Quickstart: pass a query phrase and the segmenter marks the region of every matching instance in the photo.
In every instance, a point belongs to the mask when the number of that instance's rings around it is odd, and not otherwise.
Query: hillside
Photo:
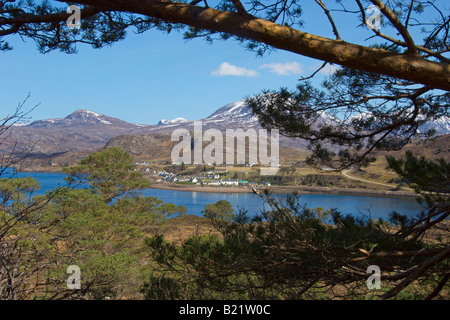
[[[112,139],[107,143],[105,147],[112,146],[117,146],[139,159],[161,163],[172,163],[171,154],[172,149],[179,141],[171,141],[171,135],[162,133],[149,133],[151,134],[135,135],[124,135]],[[304,160],[308,154],[306,150],[281,147],[279,148],[280,162],[283,164],[295,162],[299,160]],[[255,146],[250,146],[247,142],[245,151],[246,157],[248,161],[249,149],[255,151]],[[224,152],[223,157],[225,163],[226,142],[226,138],[224,138],[223,148]],[[203,149],[212,142],[203,141]],[[192,151],[194,148],[195,142],[192,138]],[[193,163],[193,156],[190,161]],[[237,147],[235,144],[235,149],[237,152]]]
[[[174,130],[182,128],[192,131],[194,127],[194,121],[181,118],[177,118],[169,120],[164,119],[154,125],[146,124],[134,124],[85,109],[79,109],[64,118],[38,120],[27,124],[15,125],[11,128],[9,137],[2,145],[0,153],[7,154],[17,145],[16,152],[27,150],[32,150],[31,158],[33,162],[31,168],[38,169],[58,167],[62,165],[74,165],[87,154],[107,146],[119,146],[139,159],[161,163],[171,162],[171,149],[178,143],[171,140],[171,135]],[[209,129],[217,129],[224,132],[228,129],[254,129],[258,132],[261,127],[258,120],[243,100],[228,104],[218,109],[205,118],[200,119],[203,132]],[[442,118],[424,125],[419,130],[435,129],[437,133],[443,135],[427,140],[419,139],[409,144],[402,150],[414,150],[429,157],[442,156],[449,158],[448,136],[450,129],[450,122],[448,116]],[[294,139],[280,136],[280,163],[286,165],[291,165],[303,161],[309,153],[306,149],[307,141],[300,139]],[[324,113],[318,118],[317,125],[333,120],[330,115]],[[247,155],[257,146],[247,144],[245,151]],[[377,170],[382,172],[383,161],[377,163]],[[384,159],[385,153],[379,152],[378,156]],[[309,172],[308,168],[301,168],[302,172]]]
[[[112,138],[122,134],[136,132],[142,128],[142,125],[131,124],[125,121],[87,110],[77,110],[64,118],[37,120],[26,125],[12,126],[9,138],[3,143],[1,152],[8,153],[17,142],[18,151],[29,150],[36,156],[47,156],[53,154],[72,152],[92,151],[102,147]]]
[[[385,184],[388,184],[396,188],[399,184],[403,185],[402,182],[394,172],[387,169],[386,155],[399,157],[404,156],[406,151],[411,151],[416,156],[423,156],[429,159],[435,160],[442,158],[449,162],[450,162],[450,134],[434,137],[427,139],[416,139],[407,144],[400,151],[377,151],[373,153],[377,160],[365,168],[358,168],[348,172],[353,177]]]

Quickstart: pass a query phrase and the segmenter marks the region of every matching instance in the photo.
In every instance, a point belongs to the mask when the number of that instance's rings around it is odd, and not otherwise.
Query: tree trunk
[[[226,33],[260,42],[281,49],[313,58],[365,71],[377,73],[418,83],[434,88],[450,91],[450,65],[430,61],[413,54],[399,54],[392,52],[358,45],[338,40],[334,40],[296,30],[286,26],[282,26],[265,20],[241,15],[237,13],[223,11],[170,1],[158,0],[77,0],[78,4],[91,5],[102,10],[130,12],[158,18],[168,22],[179,23],[202,29]]]

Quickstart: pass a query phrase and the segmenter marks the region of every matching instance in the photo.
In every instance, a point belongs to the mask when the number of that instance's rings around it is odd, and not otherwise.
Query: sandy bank
[[[388,198],[412,198],[417,197],[417,194],[409,192],[391,191],[386,191],[362,189],[355,189],[337,188],[323,187],[301,186],[296,187],[290,186],[272,186],[268,188],[271,192],[279,194],[288,194],[294,192],[308,194],[329,194],[342,195],[365,196]],[[230,193],[252,193],[253,191],[248,187],[217,187],[209,186],[187,185],[181,185],[169,183],[163,183],[153,182],[150,188],[181,191],[194,192]],[[258,188],[259,191],[265,190],[262,188]]]
[[[341,195],[362,196],[366,196],[384,198],[395,198],[410,199],[418,196],[414,192],[402,191],[394,191],[378,190],[364,189],[350,188],[328,187],[300,186],[272,186],[268,188],[272,193],[283,194],[289,194],[294,192],[306,194],[326,194]],[[221,186],[217,187],[213,186],[185,185],[162,182],[156,182],[156,178],[146,175],[143,176],[151,182],[151,187],[149,188],[191,192],[222,193],[251,193],[253,192],[250,187],[225,187]],[[61,170],[57,168],[46,168],[41,170],[35,167],[34,170],[24,170],[21,172],[38,172],[61,173]],[[263,188],[258,188],[259,192],[263,190]]]

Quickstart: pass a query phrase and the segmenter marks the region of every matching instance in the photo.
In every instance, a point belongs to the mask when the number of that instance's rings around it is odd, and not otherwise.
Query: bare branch
[[[370,0],[373,4],[378,6],[382,12],[394,26],[400,33],[405,41],[408,47],[407,53],[413,54],[417,54],[417,49],[411,36],[404,25],[402,24],[398,18],[384,3],[379,0]]]
[[[229,0],[232,2],[236,9],[239,14],[246,17],[252,17],[247,11],[244,7],[240,0]]]
[[[328,19],[332,27],[333,33],[335,34],[336,38],[336,40],[341,40],[341,38],[338,31],[335,23],[332,17],[330,12],[325,5],[322,0],[315,0],[315,1],[324,11],[324,12]]]
[[[405,279],[401,282],[395,287],[386,293],[381,296],[380,299],[384,300],[395,296],[411,283],[415,280],[423,273],[435,264],[447,258],[450,254],[450,245],[448,247],[441,249],[439,253],[424,262],[419,266]]]

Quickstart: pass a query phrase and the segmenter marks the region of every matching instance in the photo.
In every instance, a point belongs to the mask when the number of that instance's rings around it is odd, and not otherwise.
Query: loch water
[[[299,199],[301,204],[311,208],[321,207],[325,209],[338,208],[343,214],[350,214],[356,217],[370,214],[371,218],[382,218],[387,219],[390,212],[395,211],[403,214],[412,215],[418,214],[422,208],[414,198],[403,199],[348,195],[320,194],[301,194]],[[187,213],[201,216],[205,205],[214,203],[220,200],[226,200],[230,202],[236,213],[240,209],[246,210],[249,216],[257,214],[268,207],[260,197],[253,193],[216,193],[189,191],[182,191],[150,188],[141,191],[143,196],[151,196],[156,197],[166,203],[173,203],[177,205],[184,205],[187,209]],[[66,185],[64,179],[66,175],[62,173],[17,173],[15,177],[24,177],[31,176],[41,183],[41,188],[38,193],[44,193],[57,187]],[[290,195],[274,195],[281,199]]]

